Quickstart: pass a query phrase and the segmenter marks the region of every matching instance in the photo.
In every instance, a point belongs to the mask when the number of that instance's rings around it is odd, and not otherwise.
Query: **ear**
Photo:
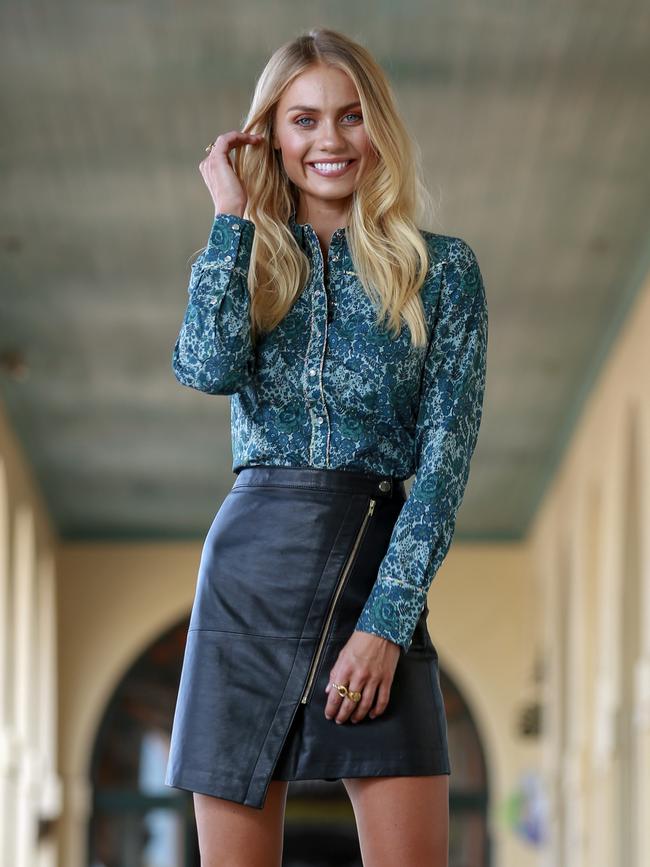
[[[270,138],[273,149],[277,151],[281,151],[279,139],[276,128],[275,129],[275,124],[271,124]]]

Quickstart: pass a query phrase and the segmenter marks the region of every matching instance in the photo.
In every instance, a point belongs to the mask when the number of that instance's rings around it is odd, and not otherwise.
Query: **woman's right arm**
[[[172,367],[177,380],[183,385],[211,394],[229,395],[238,391],[249,381],[254,369],[254,354],[250,330],[250,296],[247,279],[255,227],[254,223],[235,214],[216,213],[206,248],[193,264],[188,289],[189,299],[180,331],[173,350]]]
[[[247,194],[228,156],[234,148],[257,145],[265,141],[264,135],[231,130],[218,136],[206,150],[208,154],[198,166],[214,203],[215,217],[206,248],[193,264],[188,288],[189,300],[179,335],[174,346],[172,365],[174,373],[180,383],[206,393],[230,395],[238,391],[249,381],[254,369],[254,355],[250,330],[250,295],[247,283],[255,225],[252,221],[238,215],[245,213]]]

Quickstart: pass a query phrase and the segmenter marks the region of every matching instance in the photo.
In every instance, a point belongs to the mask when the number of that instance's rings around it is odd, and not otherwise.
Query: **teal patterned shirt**
[[[188,287],[189,301],[173,352],[172,368],[179,383],[209,394],[230,395],[233,472],[251,464],[350,469],[414,480],[396,523],[372,589],[355,628],[390,639],[407,652],[431,583],[450,546],[480,426],[485,383],[488,321],[484,285],[476,256],[465,240],[420,229],[430,251],[430,266],[421,294],[429,330],[428,345],[414,349],[406,325],[397,339],[375,325],[375,309],[355,273],[343,226],[333,233],[327,256],[327,277],[319,241],[311,224],[297,224],[294,211],[287,224],[312,265],[309,281],[285,318],[253,348],[250,336],[248,274],[255,223],[227,212],[216,214],[205,249],[193,263]]]

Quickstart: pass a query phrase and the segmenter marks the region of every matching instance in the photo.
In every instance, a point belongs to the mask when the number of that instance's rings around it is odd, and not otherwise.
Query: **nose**
[[[331,120],[325,119],[321,125],[320,146],[334,149],[338,146],[345,143],[345,139],[338,124],[335,120]]]

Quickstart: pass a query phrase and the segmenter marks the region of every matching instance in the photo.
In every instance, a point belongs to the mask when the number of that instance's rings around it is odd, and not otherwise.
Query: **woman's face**
[[[284,92],[276,107],[274,123],[273,146],[280,149],[286,173],[301,192],[301,204],[305,213],[315,210],[339,208],[344,212],[349,206],[352,194],[368,162],[374,155],[364,124],[357,89],[346,73],[335,67],[319,64],[311,67],[299,75]],[[341,162],[348,164],[333,170],[327,168]]]

